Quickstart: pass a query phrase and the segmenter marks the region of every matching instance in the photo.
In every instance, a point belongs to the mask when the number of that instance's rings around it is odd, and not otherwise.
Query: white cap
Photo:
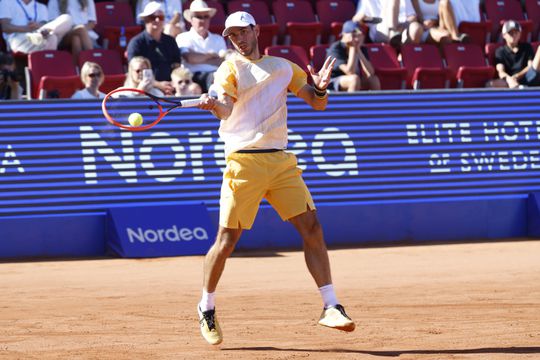
[[[143,11],[137,15],[140,18],[144,18],[148,16],[152,15],[158,11],[162,11],[163,13],[163,7],[161,3],[156,1],[151,1],[145,6]]]
[[[238,11],[233,13],[228,16],[225,22],[225,28],[221,35],[225,37],[229,35],[231,28],[236,27],[240,27],[255,26],[256,24],[254,17],[250,14],[246,12],[242,11]]]

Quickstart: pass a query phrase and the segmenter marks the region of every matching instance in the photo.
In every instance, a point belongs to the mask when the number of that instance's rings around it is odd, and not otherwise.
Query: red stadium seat
[[[122,55],[126,47],[130,39],[142,31],[142,27],[136,23],[131,6],[128,2],[96,2],[96,16],[97,20],[95,30],[102,38],[104,48],[118,50]]]
[[[265,48],[265,54],[267,55],[281,57],[286,59],[297,64],[308,74],[310,73],[307,67],[309,61],[306,53],[302,47],[293,45],[276,45]]]
[[[311,3],[303,0],[276,0],[273,4],[274,15],[277,23],[280,24],[280,36],[283,41],[284,38],[286,44],[302,46],[307,54],[309,51],[310,47],[318,43],[322,29],[322,24],[318,22],[313,11]]]
[[[476,22],[472,22],[462,21],[459,26],[459,32],[468,34],[470,38],[470,42],[478,45],[484,47],[487,42],[490,42],[492,25],[491,21]]]
[[[330,35],[332,35],[334,39],[338,38],[341,31],[342,25],[345,21],[350,20],[356,11],[354,3],[349,0],[319,0],[316,4],[316,12],[320,21],[323,25],[323,29],[321,42],[324,43],[331,41]]]
[[[329,46],[329,44],[318,44],[320,45],[315,45],[310,48],[310,53],[311,63],[315,70],[315,71],[319,71],[323,65],[326,59],[327,55],[327,50]]]
[[[46,50],[44,51],[37,51],[33,52],[28,55],[28,67],[25,68],[26,76],[27,93],[29,98],[40,99],[51,97],[67,98],[71,97],[76,90],[82,88],[82,84],[75,68],[71,53],[59,50]]]
[[[382,90],[397,89],[404,89],[407,78],[407,70],[401,67],[400,63],[399,63],[395,49],[390,45],[382,43],[375,43],[371,44],[365,44],[364,46],[368,51],[368,57],[375,70],[376,75],[380,78],[381,86]]]
[[[521,41],[529,41],[529,37],[533,30],[533,25],[532,21],[526,19],[521,5],[520,0],[485,0],[485,5],[484,3],[487,18],[493,23],[491,38],[493,43],[499,41],[502,24],[507,20],[514,20],[520,23],[522,30]]]
[[[80,52],[78,62],[79,68],[82,68],[83,64],[87,61],[98,63],[102,68],[105,76],[104,81],[100,88],[100,90],[106,93],[122,86],[126,77],[121,55],[117,51],[102,49],[94,49],[90,50],[84,50]]]
[[[272,22],[273,21],[266,3],[259,0],[234,0],[228,3],[228,14],[238,11],[245,11],[253,15],[260,29],[258,40],[260,53],[263,53],[266,47],[276,44],[277,35],[279,31],[279,25]]]
[[[408,77],[408,87],[416,89],[437,88],[444,88],[448,87],[448,71],[443,67],[443,63],[438,48],[431,44],[404,44],[401,49],[403,66],[407,69]]]
[[[539,39],[540,27],[540,2],[537,0],[525,0],[525,8],[528,19],[533,22],[532,41],[536,41]]]
[[[444,46],[443,51],[446,61],[448,69],[450,69],[452,77],[452,86],[456,85],[461,88],[481,88],[485,87],[486,82],[492,79],[495,74],[495,70],[492,66],[488,66],[483,52],[481,47],[476,44],[448,44]]]

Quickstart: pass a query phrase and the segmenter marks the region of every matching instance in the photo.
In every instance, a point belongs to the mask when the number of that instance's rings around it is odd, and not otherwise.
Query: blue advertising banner
[[[215,237],[215,230],[207,210],[203,203],[198,205],[146,206],[113,208],[108,211],[107,226],[107,248],[122,257],[134,258],[205,254],[214,241]]]

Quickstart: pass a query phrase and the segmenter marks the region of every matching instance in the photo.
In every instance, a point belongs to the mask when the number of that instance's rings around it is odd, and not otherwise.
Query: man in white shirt
[[[210,20],[216,13],[216,9],[209,7],[203,0],[194,0],[191,4],[189,9],[185,10],[183,14],[186,21],[190,23],[191,27],[189,31],[179,34],[176,38],[178,46],[181,50],[183,58],[183,65],[193,73],[193,80],[201,86],[203,92],[208,91],[209,86],[213,83],[214,77],[214,73],[223,60],[227,49],[225,41],[221,35],[209,32]]]
[[[47,7],[35,0],[0,0],[0,20],[2,27],[4,37],[10,50],[14,52],[30,53],[39,50],[53,50],[57,48],[59,42],[72,27],[73,22],[71,16],[66,14],[61,15],[48,23],[49,17]]]

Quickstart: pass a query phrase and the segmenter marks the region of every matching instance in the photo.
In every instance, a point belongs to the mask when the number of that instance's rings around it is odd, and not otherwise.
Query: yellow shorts
[[[240,229],[251,229],[261,201],[265,197],[284,221],[303,213],[308,209],[314,210],[315,206],[310,193],[301,176],[302,170],[297,167],[297,160],[295,155],[281,151],[269,153],[233,153],[228,156],[226,168],[223,177],[220,202],[220,225],[227,228]]]

